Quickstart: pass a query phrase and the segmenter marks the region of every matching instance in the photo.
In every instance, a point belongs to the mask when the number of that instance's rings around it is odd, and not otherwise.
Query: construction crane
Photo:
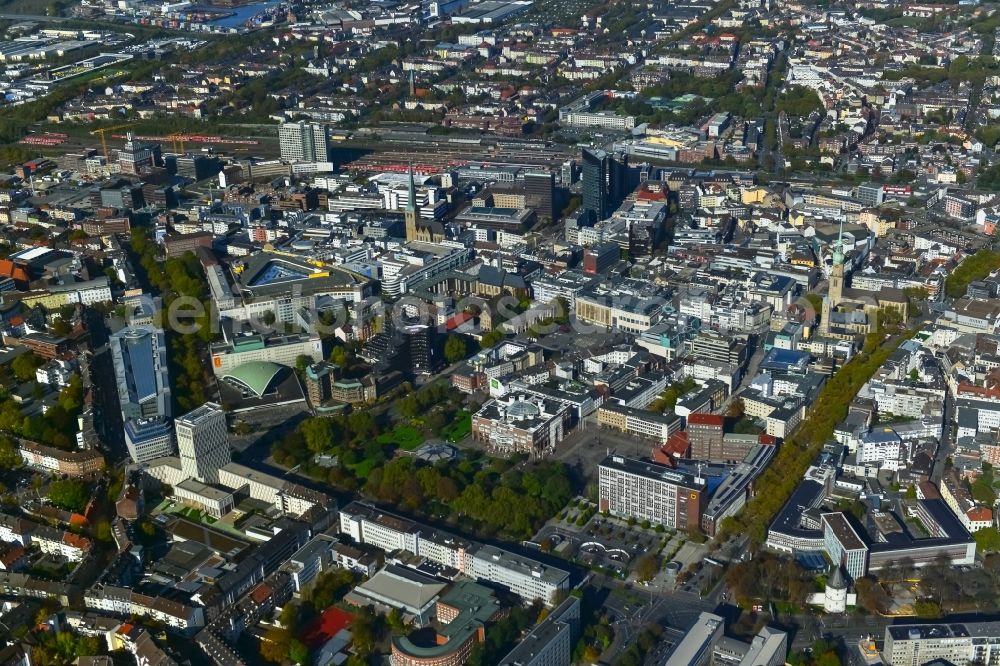
[[[167,136],[171,141],[175,155],[179,156],[184,154],[184,140],[188,135],[183,132],[177,132]]]
[[[106,161],[106,165],[110,165],[110,155],[106,139],[106,133],[131,127],[134,126],[131,124],[125,124],[108,127],[100,128],[90,132],[91,135],[100,135],[101,142],[104,156]]]

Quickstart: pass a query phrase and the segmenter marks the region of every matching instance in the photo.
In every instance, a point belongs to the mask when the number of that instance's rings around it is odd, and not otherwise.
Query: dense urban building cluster
[[[995,664],[1000,657],[994,610],[1000,597],[1000,251],[993,243],[1000,227],[1000,6],[983,2],[696,0],[637,4],[570,0],[282,1],[8,0],[0,15],[0,661],[16,666],[217,665],[569,666],[573,664],[707,666]]]

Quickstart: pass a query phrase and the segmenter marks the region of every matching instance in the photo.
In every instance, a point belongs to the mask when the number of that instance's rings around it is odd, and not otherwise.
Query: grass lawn
[[[451,424],[441,429],[440,436],[450,442],[457,442],[467,436],[471,431],[471,414],[465,410],[460,410],[456,414],[454,419]]]
[[[346,465],[358,477],[365,480],[371,472],[375,465],[376,461],[375,459],[366,459],[353,465]]]
[[[424,442],[424,438],[418,429],[409,425],[399,425],[390,432],[384,433],[377,438],[378,443],[386,445],[394,444],[403,449],[409,451],[414,449]]]
[[[196,523],[200,523],[208,525],[215,525],[219,520],[199,510],[192,507],[181,507],[171,512],[182,516]]]

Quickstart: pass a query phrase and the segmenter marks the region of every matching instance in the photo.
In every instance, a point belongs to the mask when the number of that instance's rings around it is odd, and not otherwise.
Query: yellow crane
[[[110,165],[110,155],[106,139],[106,133],[132,127],[132,124],[124,124],[115,126],[100,128],[90,132],[91,135],[100,135],[103,152],[107,165]]]
[[[184,154],[184,139],[188,134],[185,132],[176,132],[167,136],[171,139],[174,153],[179,156]]]

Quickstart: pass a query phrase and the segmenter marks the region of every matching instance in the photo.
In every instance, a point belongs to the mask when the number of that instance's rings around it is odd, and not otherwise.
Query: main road
[[[109,343],[109,333],[106,321],[101,313],[93,308],[86,308],[84,315],[89,336],[91,353],[90,366],[90,374],[94,400],[94,424],[107,448],[107,455],[110,465],[114,466],[128,458],[128,454],[124,439],[123,424],[117,384]]]
[[[956,414],[954,398],[949,388],[945,393],[945,398],[943,408],[943,433],[936,453],[931,475],[931,482],[939,484],[943,473],[946,461],[952,450],[954,429],[953,424],[953,419]]]

